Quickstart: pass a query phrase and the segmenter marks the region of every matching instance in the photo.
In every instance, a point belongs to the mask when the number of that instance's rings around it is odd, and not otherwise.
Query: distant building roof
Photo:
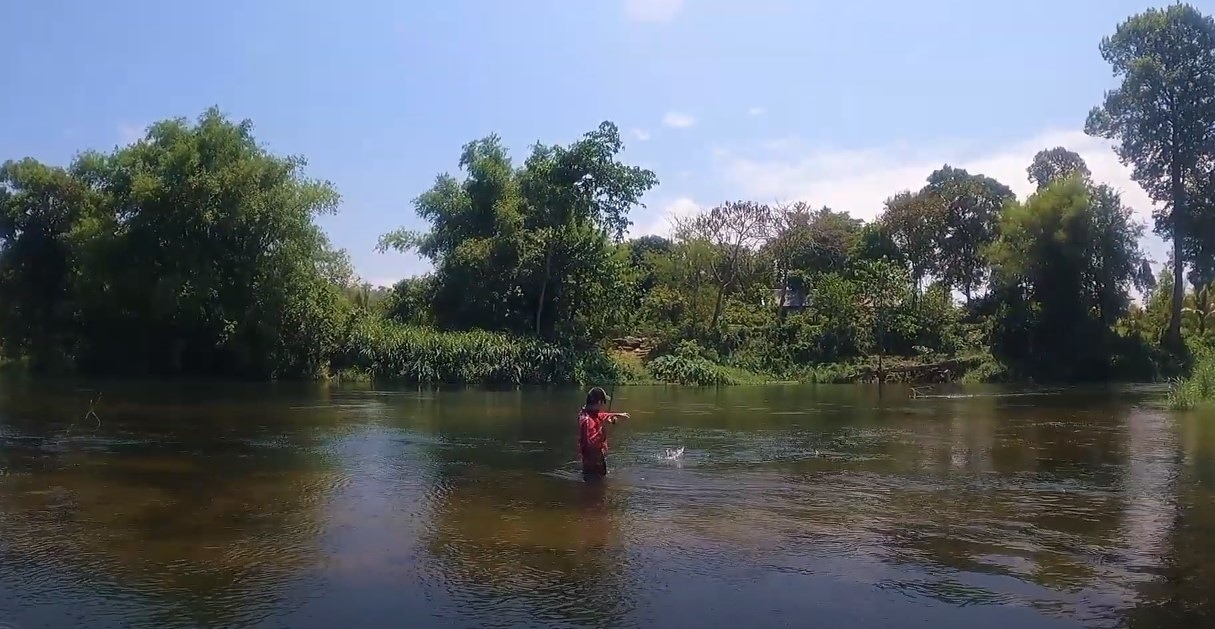
[[[809,300],[804,292],[792,289],[769,288],[769,293],[763,301],[763,305],[775,305],[779,303],[782,308],[803,308],[807,306]],[[782,293],[784,298],[783,303],[781,303]]]

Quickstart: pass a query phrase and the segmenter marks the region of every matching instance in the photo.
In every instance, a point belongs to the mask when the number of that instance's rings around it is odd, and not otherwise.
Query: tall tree
[[[622,163],[616,158],[623,148],[617,127],[608,121],[569,146],[535,146],[522,168],[515,169],[495,135],[466,145],[459,165],[468,173],[463,182],[444,174],[415,203],[416,211],[432,225],[426,234],[400,230],[382,236],[379,248],[414,249],[436,263],[436,318],[441,324],[464,328],[482,328],[532,334],[547,339],[586,340],[594,334],[588,329],[609,325],[604,316],[619,314],[628,304],[618,298],[625,288],[624,259],[616,248],[630,224],[628,213],[657,182],[654,172]]]
[[[1185,227],[1193,208],[1187,198],[1186,182],[1196,177],[1199,167],[1212,159],[1215,136],[1215,21],[1187,4],[1175,4],[1163,9],[1152,8],[1128,19],[1100,43],[1100,51],[1122,84],[1106,93],[1102,105],[1091,110],[1086,125],[1087,134],[1118,140],[1115,149],[1122,162],[1133,166],[1133,178],[1156,200],[1167,207],[1157,215],[1156,231],[1173,240],[1173,297],[1167,339],[1175,345],[1180,343],[1181,309],[1184,301]]]
[[[907,260],[917,296],[926,277],[941,266],[936,240],[944,229],[944,208],[942,204],[934,203],[925,194],[903,191],[885,200],[885,210],[880,219]]]
[[[925,196],[927,202],[937,206],[932,212],[939,216],[940,226],[936,231],[934,242],[938,260],[937,277],[951,287],[960,289],[969,301],[975,289],[981,285],[989,274],[983,251],[996,237],[999,218],[1003,205],[1016,198],[1010,188],[992,178],[946,165],[929,175],[927,184],[920,194]]]
[[[737,201],[717,206],[708,212],[677,222],[675,231],[677,239],[687,242],[701,242],[710,244],[720,257],[712,270],[717,286],[717,292],[709,325],[709,330],[715,330],[721,315],[725,296],[733,288],[743,270],[742,265],[750,255],[763,245],[771,232],[772,220],[772,211],[770,207],[752,202]]]
[[[528,207],[525,223],[539,249],[541,260],[536,298],[535,327],[538,336],[553,340],[558,322],[575,314],[573,306],[588,294],[606,288],[594,283],[592,269],[583,263],[578,253],[607,245],[598,235],[606,235],[619,244],[630,225],[628,212],[640,203],[641,196],[658,183],[653,171],[621,163],[617,158],[623,147],[618,128],[610,122],[605,122],[570,146],[535,146],[522,174],[521,188]]]
[[[1024,203],[1012,203],[1002,215],[999,238],[988,251],[993,264],[993,289],[1000,299],[1000,309],[996,317],[993,351],[1029,375],[1053,378],[1103,377],[1109,367],[1108,324],[1125,306],[1136,269],[1135,226],[1127,220],[1129,214],[1112,191],[1100,187],[1095,193],[1077,176],[1055,181],[1029,197]]]
[[[862,234],[863,221],[852,217],[846,212],[832,210],[826,206],[814,211],[804,201],[776,207],[771,214],[770,234],[764,248],[775,264],[777,285],[783,293],[778,303],[785,304],[784,294],[790,289],[803,291],[807,288],[801,279],[817,274],[842,271],[848,263],[848,259]]]
[[[878,365],[879,383],[885,380],[884,359],[886,351],[886,330],[894,309],[907,298],[911,291],[911,280],[905,268],[887,259],[871,259],[858,262],[853,271],[860,301],[863,324],[872,336],[873,342],[872,349],[878,353]]]
[[[804,259],[814,250],[814,239],[810,228],[812,211],[804,201],[776,207],[772,215],[772,231],[770,240],[765,244],[766,252],[773,262],[776,284],[780,292],[776,307],[779,314],[784,315],[787,296],[791,290],[799,290],[805,287],[794,287],[790,285],[791,275],[808,262]]]
[[[1106,184],[1094,185],[1087,185],[1091,216],[1091,237],[1089,242],[1086,284],[1100,324],[1108,329],[1129,307],[1128,289],[1132,285],[1142,285],[1146,261],[1138,246],[1144,227],[1134,220],[1132,209],[1122,204],[1121,194]],[[1147,267],[1146,278],[1151,279],[1150,267]],[[1072,176],[1083,177],[1078,170]]]
[[[430,230],[424,233],[399,229],[380,238],[379,249],[414,250],[435,264],[432,310],[435,321],[442,326],[454,329],[476,328],[520,332],[527,330],[529,306],[520,290],[520,265],[524,256],[523,217],[525,209],[516,170],[498,136],[490,136],[467,143],[462,149],[458,165],[467,174],[462,181],[446,173],[439,175],[432,187],[417,197],[412,204],[419,217],[430,223]]]
[[[1055,181],[1065,179],[1073,175],[1077,175],[1085,182],[1089,181],[1091,173],[1085,162],[1078,154],[1063,147],[1055,147],[1037,152],[1027,170],[1029,181],[1036,184],[1039,190],[1045,188]]]
[[[1211,304],[1212,293],[1215,289],[1215,171],[1197,178],[1188,196],[1192,203],[1186,227],[1183,247],[1190,266],[1188,280],[1194,292],[1195,304],[1194,312],[1197,318],[1199,336],[1205,336],[1208,320],[1215,312],[1215,305]]]
[[[73,233],[85,216],[94,212],[97,201],[89,186],[64,169],[47,166],[30,158],[4,163],[0,168],[0,297],[5,305],[0,311],[0,330],[3,334],[4,350],[11,356],[27,355],[36,368],[64,366],[76,353],[72,337],[75,326],[73,299],[81,262]]]
[[[312,376],[326,370],[347,305],[342,293],[353,279],[343,252],[334,251],[313,219],[334,210],[339,197],[328,183],[304,179],[302,158],[273,156],[256,142],[249,121],[233,122],[212,108],[192,124],[184,119],[165,120],[150,126],[142,139],[108,154],[84,152],[66,170],[45,167],[27,159],[2,169],[0,221],[0,292],[6,300],[6,316],[0,323],[5,352],[24,354],[46,364],[50,356],[84,372]]]
[[[1038,151],[1027,170],[1029,180],[1037,184],[1039,192],[1054,184],[1074,179],[1088,191],[1092,225],[1089,254],[1088,276],[1085,283],[1101,323],[1108,326],[1127,309],[1125,282],[1141,284],[1145,261],[1139,249],[1142,226],[1133,220],[1132,210],[1124,205],[1118,192],[1106,184],[1094,185],[1088,165],[1078,154],[1061,147]],[[1149,266],[1145,278],[1152,280]]]

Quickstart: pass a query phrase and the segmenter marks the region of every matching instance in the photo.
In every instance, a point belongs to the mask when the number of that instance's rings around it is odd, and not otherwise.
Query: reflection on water
[[[99,422],[82,421],[96,390],[24,383],[0,390],[0,625],[130,627],[521,626],[690,626],[1177,627],[1215,624],[1215,416],[1169,414],[1153,406],[1154,390],[1086,390],[1024,395],[984,387],[921,399],[861,387],[622,388],[614,403],[634,416],[613,429],[609,479],[583,484],[574,457],[578,391],[447,392],[379,391],[302,386],[106,385]]]

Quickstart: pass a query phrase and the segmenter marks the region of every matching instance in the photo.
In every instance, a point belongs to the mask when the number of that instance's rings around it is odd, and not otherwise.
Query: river
[[[1019,391],[991,387],[955,388],[914,400],[899,388],[785,386],[696,389],[657,387],[619,388],[612,405],[634,416],[612,429],[607,482],[584,484],[575,461],[577,390],[423,392],[300,385],[104,384],[93,415],[86,415],[99,386],[21,381],[0,388],[0,629],[48,627],[857,627],[1011,628],[1215,626],[1215,417],[1163,411],[1158,388]]]

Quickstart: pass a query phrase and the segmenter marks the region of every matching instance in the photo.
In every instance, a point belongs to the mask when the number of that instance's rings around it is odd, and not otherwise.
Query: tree
[[[1215,287],[1215,170],[1194,180],[1187,195],[1192,204],[1184,231],[1183,248],[1190,267],[1187,277],[1194,294],[1194,306],[1189,313],[1196,317],[1199,337],[1205,337],[1208,320],[1215,315],[1215,305],[1211,301],[1212,291]]]
[[[850,264],[855,264],[863,260],[873,260],[884,259],[906,269],[907,265],[907,259],[903,252],[893,238],[890,230],[882,221],[875,221],[865,224],[861,230],[848,255]]]
[[[658,181],[652,172],[616,160],[623,147],[616,126],[606,121],[571,146],[535,146],[522,168],[515,169],[496,135],[466,144],[459,165],[468,173],[463,182],[442,174],[433,187],[415,201],[416,212],[432,226],[425,234],[401,229],[381,237],[380,249],[416,250],[436,264],[434,314],[440,325],[462,329],[479,328],[534,335],[549,340],[587,341],[621,317],[628,304],[619,298],[625,289],[624,261],[616,248],[630,224],[628,213]]]
[[[1086,124],[1087,134],[1117,140],[1115,149],[1122,163],[1133,166],[1133,178],[1156,200],[1167,207],[1157,215],[1156,231],[1173,240],[1173,298],[1167,338],[1174,346],[1180,343],[1181,308],[1184,297],[1185,227],[1193,209],[1186,196],[1186,182],[1195,178],[1201,165],[1212,160],[1215,135],[1215,21],[1187,4],[1175,4],[1163,9],[1149,9],[1126,20],[1099,45],[1102,55],[1122,84],[1106,93],[1102,104],[1091,111]]]
[[[965,170],[946,165],[929,175],[927,184],[920,194],[925,196],[925,201],[935,206],[930,212],[938,218],[934,241],[938,265],[935,274],[950,287],[960,288],[969,303],[974,289],[982,285],[988,274],[988,269],[982,252],[995,239],[1001,211],[1005,204],[1016,199],[1011,189],[990,177],[969,173]]]
[[[0,321],[5,353],[29,356],[38,364],[94,372],[311,377],[326,370],[349,305],[343,294],[353,278],[343,252],[334,251],[314,221],[317,215],[334,211],[339,197],[329,184],[302,177],[303,158],[274,156],[256,143],[249,121],[234,123],[212,108],[192,124],[183,119],[163,120],[149,127],[143,139],[109,154],[83,153],[66,170],[47,167],[27,159],[4,167],[0,214],[0,292],[6,300],[6,316]]]
[[[1029,181],[1036,184],[1039,190],[1048,186],[1053,182],[1077,175],[1085,182],[1089,181],[1091,173],[1083,159],[1077,153],[1067,150],[1062,146],[1043,150],[1037,153],[1027,171]]]
[[[720,317],[725,296],[734,286],[742,270],[741,266],[749,254],[759,249],[770,233],[773,221],[771,207],[751,202],[737,201],[717,206],[708,212],[689,218],[677,220],[675,231],[677,241],[706,243],[716,251],[719,257],[717,262],[710,269],[718,287],[709,326],[709,330],[715,330]]]
[[[1018,367],[1024,375],[1069,379],[1107,376],[1111,352],[1109,322],[1124,310],[1136,270],[1135,227],[1115,194],[1107,188],[1090,189],[1077,174],[1057,181],[1030,196],[1024,203],[1012,203],[1001,216],[1000,235],[988,251],[993,267],[992,287],[1001,302],[995,320],[994,353]]]
[[[923,281],[931,272],[942,267],[937,246],[937,239],[944,230],[945,215],[943,205],[931,202],[926,194],[903,191],[885,200],[885,210],[880,219],[907,260],[916,293],[920,292]]]
[[[0,167],[0,298],[6,306],[0,310],[0,324],[6,353],[11,357],[27,355],[36,368],[64,366],[76,352],[75,340],[71,335],[76,319],[71,298],[76,289],[80,264],[76,247],[76,231],[84,216],[94,212],[97,200],[91,189],[64,169],[50,167],[27,157],[19,161],[8,161]]]
[[[860,302],[865,326],[872,334],[874,349],[878,352],[879,362],[878,371],[880,380],[885,380],[884,362],[886,328],[893,312],[910,294],[911,280],[905,269],[885,259],[859,261],[853,272],[859,291]]]
[[[715,299],[712,285],[721,253],[709,243],[701,240],[683,240],[676,238],[669,253],[661,256],[652,254],[648,257],[653,269],[655,286],[640,296],[641,310],[640,315],[646,323],[674,336],[694,337],[703,333],[707,321],[711,318]]]
[[[582,303],[581,297],[608,287],[593,284],[594,267],[585,264],[577,253],[592,248],[606,253],[606,241],[600,236],[609,236],[618,244],[631,223],[628,218],[629,209],[640,204],[640,197],[658,183],[653,171],[623,164],[615,159],[623,148],[617,127],[607,121],[569,147],[535,146],[521,177],[521,188],[528,207],[525,224],[541,252],[542,262],[536,299],[535,322],[537,336],[554,340],[558,320],[574,315],[572,304]]]
[[[413,205],[419,217],[430,223],[430,230],[424,233],[399,229],[381,237],[378,249],[415,250],[434,264],[432,315],[437,325],[450,329],[481,329],[522,332],[528,329],[527,311],[531,309],[521,289],[520,266],[525,255],[523,217],[525,209],[516,170],[499,138],[492,135],[466,144],[462,149],[458,165],[467,174],[463,182],[446,173],[438,176],[433,186],[415,199]]]
[[[817,273],[840,272],[848,265],[848,257],[860,236],[864,225],[862,220],[852,217],[845,211],[836,211],[824,206],[818,210],[809,213],[807,225],[809,246],[804,252],[805,257],[802,262],[802,269]]]
[[[1153,278],[1149,267],[1145,277],[1141,272],[1146,262],[1138,248],[1143,227],[1133,220],[1132,210],[1123,205],[1120,194],[1108,185],[1095,185],[1091,179],[1091,172],[1082,158],[1077,154],[1062,147],[1057,147],[1038,152],[1027,170],[1030,181],[1036,183],[1040,192],[1053,184],[1075,178],[1088,192],[1092,215],[1092,237],[1089,242],[1089,274],[1086,284],[1101,323],[1108,327],[1125,312],[1128,305],[1125,288],[1128,281],[1137,285]]]
[[[629,241],[630,262],[639,266],[645,263],[646,258],[651,255],[664,255],[669,254],[672,249],[673,245],[672,241],[664,237],[655,235],[647,235]]]
[[[1091,209],[1092,232],[1088,252],[1088,275],[1086,283],[1100,323],[1105,328],[1112,326],[1117,319],[1126,313],[1129,303],[1129,289],[1132,284],[1146,289],[1146,282],[1154,279],[1139,247],[1143,226],[1134,220],[1132,210],[1122,203],[1120,194],[1108,185],[1088,185],[1087,187]],[[1076,171],[1073,176],[1085,181],[1082,171]]]
[[[776,305],[778,314],[783,317],[785,313],[785,304],[790,290],[803,291],[806,286],[791,286],[791,276],[799,269],[809,265],[808,255],[813,252],[815,245],[811,227],[811,209],[804,201],[791,204],[779,206],[774,210],[772,217],[773,221],[771,237],[765,245],[767,255],[772,259],[775,275],[776,285],[780,292]]]

